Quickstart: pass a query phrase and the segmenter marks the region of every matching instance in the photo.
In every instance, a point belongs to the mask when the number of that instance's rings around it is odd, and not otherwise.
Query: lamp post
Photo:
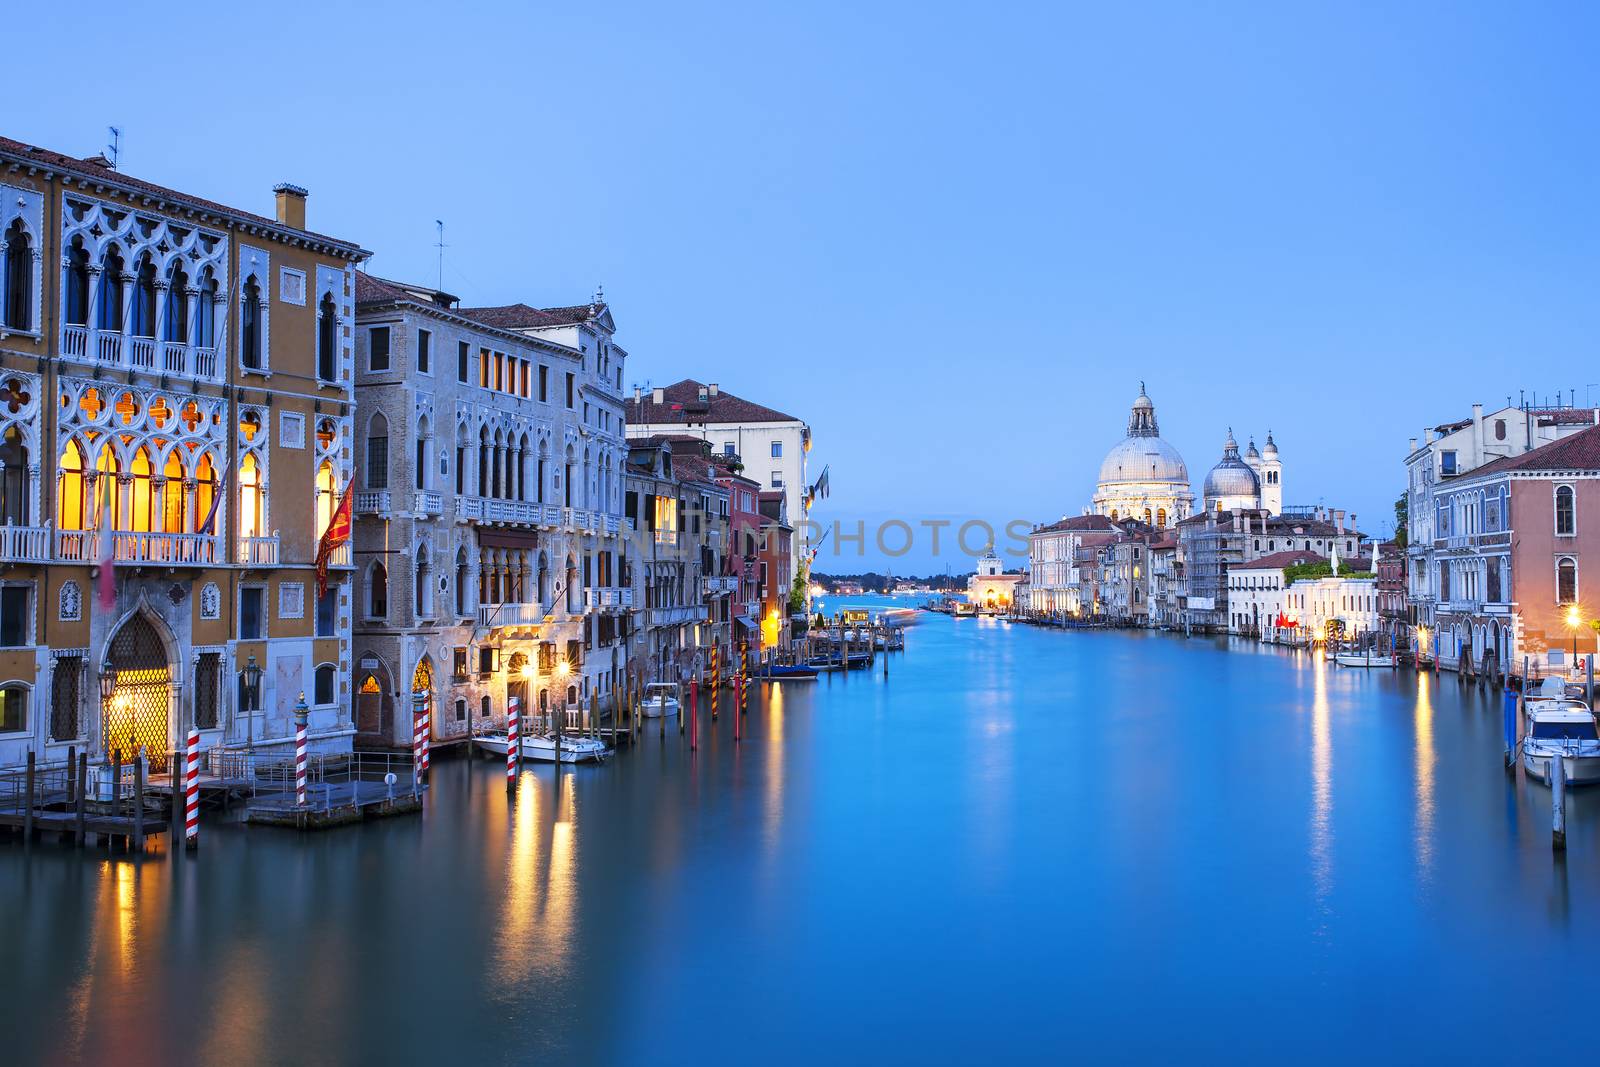
[[[253,715],[259,706],[259,690],[261,671],[254,653],[250,653],[243,674],[245,686],[247,728],[247,748],[253,755]]]
[[[1582,622],[1581,614],[1576,604],[1570,606],[1566,614],[1565,621],[1572,634],[1572,661],[1575,669],[1577,663],[1578,652],[1577,648],[1578,630]]]
[[[102,737],[110,737],[107,720],[110,704],[115,691],[117,676],[117,669],[113,661],[108,658],[105,662],[100,677],[101,713],[101,731]]]

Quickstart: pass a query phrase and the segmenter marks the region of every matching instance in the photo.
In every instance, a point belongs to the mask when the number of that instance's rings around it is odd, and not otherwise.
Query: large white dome
[[[1176,449],[1158,436],[1135,436],[1126,438],[1111,449],[1103,461],[1099,477],[1100,485],[1134,482],[1176,482],[1188,486],[1189,478],[1186,466]]]

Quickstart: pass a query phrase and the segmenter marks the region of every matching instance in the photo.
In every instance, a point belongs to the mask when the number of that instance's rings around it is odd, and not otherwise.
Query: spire
[[[1127,432],[1128,437],[1156,437],[1160,435],[1154,405],[1145,391],[1145,383],[1141,380],[1140,391],[1131,408]]]

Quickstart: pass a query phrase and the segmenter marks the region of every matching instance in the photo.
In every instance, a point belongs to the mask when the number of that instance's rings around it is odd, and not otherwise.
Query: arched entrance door
[[[115,670],[116,683],[111,697],[104,707],[102,717],[102,739],[105,752],[121,751],[125,760],[130,759],[141,746],[152,761],[163,759],[168,755],[172,706],[171,674],[165,642],[152,622],[142,614],[136,614],[123,625],[111,641],[107,659]]]
[[[357,702],[357,727],[358,733],[392,741],[393,727],[393,692],[386,669],[379,663],[374,662],[358,669]]]

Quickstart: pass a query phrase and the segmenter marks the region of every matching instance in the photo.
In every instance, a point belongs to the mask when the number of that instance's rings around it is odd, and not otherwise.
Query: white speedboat
[[[652,683],[646,687],[642,704],[642,714],[647,718],[676,717],[680,711],[680,699],[679,686],[674,683]]]
[[[1554,709],[1529,713],[1529,730],[1522,742],[1524,768],[1527,773],[1549,783],[1552,761],[1561,758],[1566,782],[1570,784],[1582,785],[1600,782],[1600,736],[1597,732],[1593,715],[1586,710]]]
[[[1368,652],[1340,652],[1335,654],[1334,659],[1338,665],[1349,667],[1369,668],[1390,668],[1395,666],[1395,658],[1389,654],[1370,651]]]
[[[562,735],[559,743],[560,763],[601,762],[611,754],[611,749],[597,739],[575,735]],[[554,734],[522,736],[520,742],[523,759],[536,762],[556,762],[557,742]],[[474,739],[476,744],[488,751],[504,757],[509,747],[507,734],[482,735]]]

